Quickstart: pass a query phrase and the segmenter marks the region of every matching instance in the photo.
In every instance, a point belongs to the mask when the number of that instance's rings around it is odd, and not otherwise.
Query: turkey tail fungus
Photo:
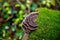
[[[35,19],[37,18],[38,14],[38,12],[31,12],[33,13],[29,13],[23,21],[22,23],[22,27],[24,31],[24,34],[22,40],[28,40],[28,37],[31,32],[35,30],[36,30],[38,25],[35,23]]]

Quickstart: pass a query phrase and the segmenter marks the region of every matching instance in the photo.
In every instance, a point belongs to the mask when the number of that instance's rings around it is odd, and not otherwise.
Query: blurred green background
[[[22,29],[22,22],[25,17],[31,12],[35,12],[37,9],[39,12],[39,14],[37,19],[38,29],[31,33],[29,37],[30,39],[31,40],[60,40],[60,0],[31,0],[33,1],[29,0],[0,0],[0,40],[21,40],[24,32]]]

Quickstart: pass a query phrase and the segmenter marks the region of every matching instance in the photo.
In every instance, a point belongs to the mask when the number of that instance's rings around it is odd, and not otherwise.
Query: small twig
[[[22,4],[19,0],[15,0],[20,4]]]
[[[13,16],[12,14],[11,16],[6,19],[5,22],[9,21]]]

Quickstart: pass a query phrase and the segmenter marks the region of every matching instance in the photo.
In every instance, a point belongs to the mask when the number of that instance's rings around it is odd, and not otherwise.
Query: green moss
[[[40,8],[39,10],[39,14],[37,19],[38,29],[31,33],[30,36],[30,40],[59,40],[60,38],[59,39],[60,35],[60,11],[48,9],[46,8]]]

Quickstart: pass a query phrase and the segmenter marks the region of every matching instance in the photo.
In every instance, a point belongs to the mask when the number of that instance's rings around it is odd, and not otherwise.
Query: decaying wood
[[[29,36],[28,38],[29,34],[25,33],[24,33],[22,40],[29,40]]]

